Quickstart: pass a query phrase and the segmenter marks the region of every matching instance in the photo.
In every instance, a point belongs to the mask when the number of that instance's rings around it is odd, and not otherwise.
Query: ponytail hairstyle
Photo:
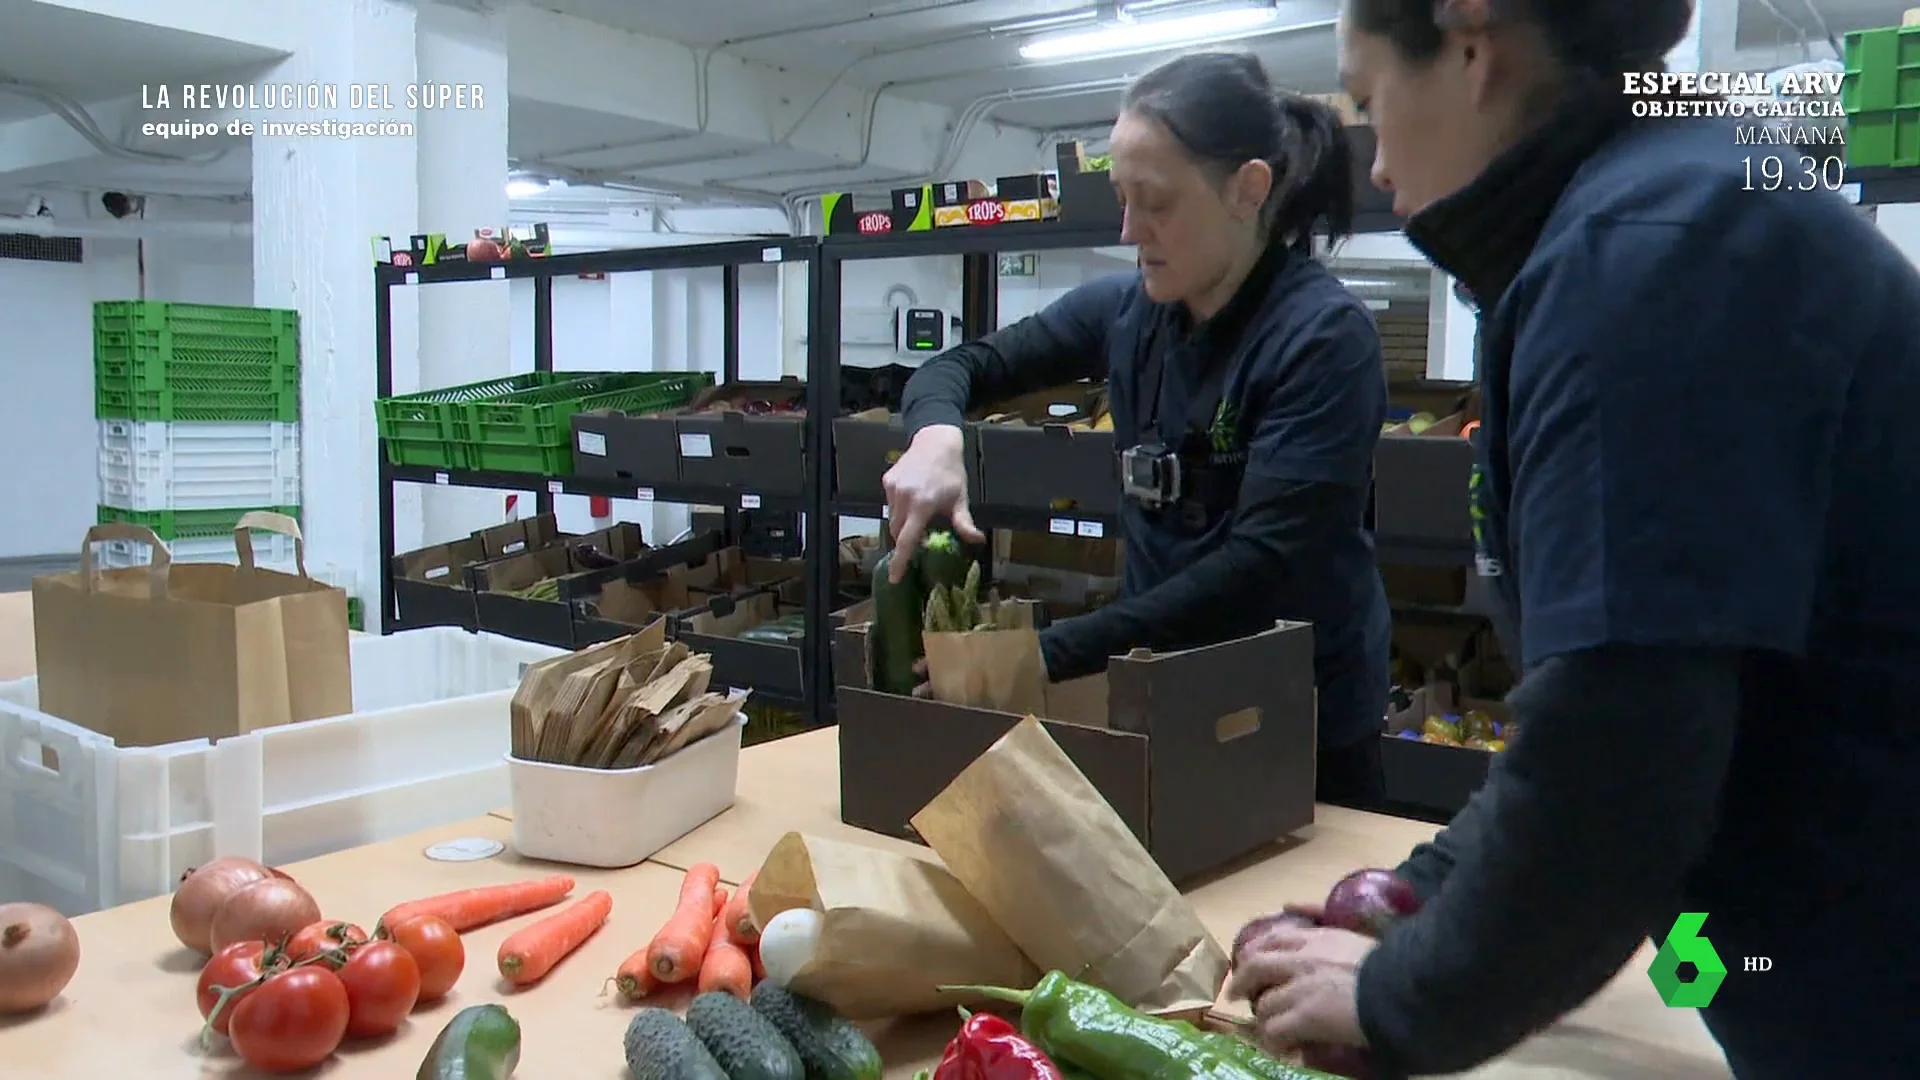
[[[1273,183],[1260,216],[1269,241],[1310,253],[1316,228],[1324,228],[1333,243],[1353,233],[1355,210],[1353,155],[1339,116],[1327,104],[1275,89],[1259,60],[1249,54],[1213,51],[1184,55],[1161,64],[1131,84],[1124,97],[1121,109],[1158,122],[1190,156],[1223,181],[1249,161],[1265,161],[1272,169]]]
[[[1684,38],[1695,6],[1694,0],[1491,0],[1489,7],[1495,21],[1530,24],[1537,28],[1562,66],[1575,72],[1615,80],[1625,72],[1664,70],[1666,55]],[[1444,31],[1450,27],[1450,3],[1429,0],[1349,0],[1346,11],[1356,29],[1390,39],[1407,59],[1418,62],[1432,59],[1441,49]]]

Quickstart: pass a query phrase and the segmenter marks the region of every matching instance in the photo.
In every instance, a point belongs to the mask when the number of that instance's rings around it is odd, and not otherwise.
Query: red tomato
[[[309,965],[279,973],[245,997],[234,1012],[228,1035],[237,1054],[249,1066],[266,1072],[292,1072],[312,1068],[326,1061],[343,1042],[350,1014],[349,996],[338,975],[320,965]]]
[[[214,1029],[222,1035],[227,1034],[231,1019],[240,1001],[253,992],[253,984],[262,974],[261,962],[266,950],[265,943],[258,941],[245,941],[232,944],[219,951],[204,967],[197,982],[196,995],[198,1007],[203,1018],[211,1018]],[[229,994],[225,1005],[214,1016],[214,1010],[220,1002],[222,989],[236,991]]]
[[[358,946],[338,975],[348,994],[351,1009],[346,1034],[353,1038],[369,1038],[387,1035],[395,1031],[412,1011],[419,997],[421,985],[420,968],[408,950],[388,940]]]
[[[464,967],[465,953],[461,939],[450,923],[436,916],[421,916],[402,921],[398,926],[386,928],[392,941],[411,955],[418,966],[420,978],[418,1003],[434,1002],[446,995],[456,983]]]
[[[284,950],[292,963],[304,962],[343,945],[357,945],[367,941],[367,933],[355,924],[323,919],[300,930],[290,938]]]

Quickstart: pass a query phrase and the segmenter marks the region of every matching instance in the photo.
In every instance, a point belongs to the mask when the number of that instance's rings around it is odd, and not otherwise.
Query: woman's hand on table
[[[915,682],[913,696],[920,698],[931,699],[932,694],[927,660],[924,657],[914,662],[913,671]]]
[[[1377,943],[1369,938],[1343,930],[1279,926],[1249,942],[1236,958],[1228,987],[1229,996],[1250,1002],[1254,1018],[1252,1033],[1257,1044],[1270,1053],[1284,1053],[1306,1042],[1365,1047],[1366,1041],[1357,1017],[1357,969]]]

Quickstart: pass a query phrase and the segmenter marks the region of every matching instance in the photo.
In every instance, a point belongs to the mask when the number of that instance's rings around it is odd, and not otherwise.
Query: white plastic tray
[[[184,871],[217,855],[241,855],[283,864],[473,817],[507,804],[509,789],[503,757],[510,747],[509,702],[525,667],[562,650],[454,628],[429,628],[386,637],[355,637],[351,643],[355,712],[209,742],[199,740],[151,748],[121,748],[104,736],[38,711],[36,678],[0,683],[0,899],[44,902],[72,916],[169,892]]]

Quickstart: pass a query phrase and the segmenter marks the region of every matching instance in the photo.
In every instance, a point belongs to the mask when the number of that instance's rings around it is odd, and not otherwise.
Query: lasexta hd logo
[[[1699,1009],[1709,1006],[1727,974],[1727,969],[1709,939],[1700,933],[1707,917],[1706,913],[1688,912],[1678,916],[1649,969],[1649,976],[1663,1002],[1670,1007]],[[1683,964],[1693,967],[1692,979],[1683,981],[1681,969]]]

